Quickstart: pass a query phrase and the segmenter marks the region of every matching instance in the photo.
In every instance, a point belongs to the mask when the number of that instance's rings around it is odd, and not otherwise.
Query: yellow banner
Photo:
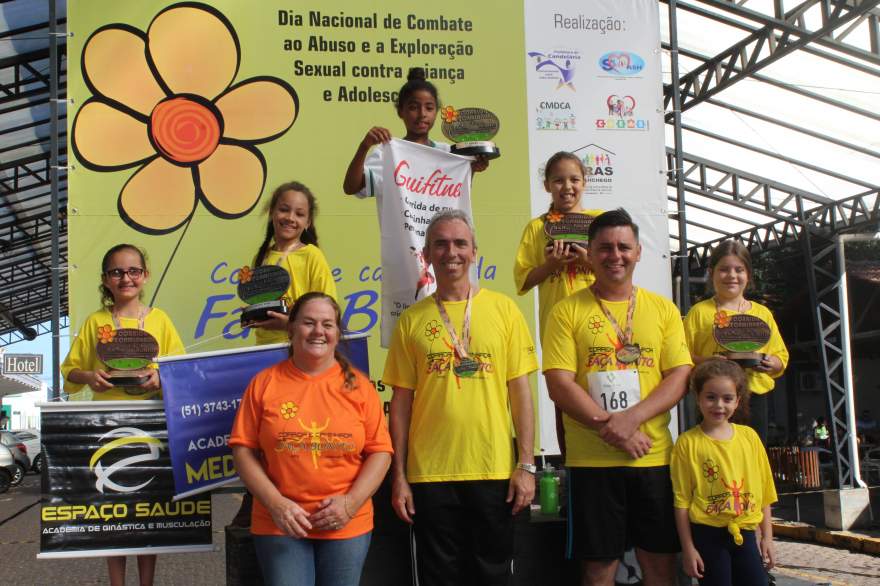
[[[251,263],[266,231],[265,206],[275,186],[294,179],[303,182],[317,195],[320,212],[315,221],[322,248],[333,271],[348,330],[370,333],[372,378],[380,377],[386,352],[379,349],[379,232],[375,202],[343,195],[341,182],[356,147],[371,126],[384,126],[400,138],[405,132],[392,103],[411,66],[422,66],[438,88],[442,105],[485,107],[499,116],[502,126],[495,140],[504,155],[473,180],[473,207],[478,233],[478,270],[482,285],[515,297],[511,266],[521,232],[530,215],[522,7],[506,1],[448,0],[442,3],[261,0],[217,0],[210,4],[84,0],[68,2],[68,74],[70,158],[69,191],[70,309],[73,331],[99,306],[100,261],[107,248],[124,241],[146,249],[151,273],[144,298],[169,313],[190,352],[254,344],[253,334],[238,327],[237,268]],[[518,298],[525,315],[532,322],[532,297]],[[443,142],[437,123],[430,137]]]

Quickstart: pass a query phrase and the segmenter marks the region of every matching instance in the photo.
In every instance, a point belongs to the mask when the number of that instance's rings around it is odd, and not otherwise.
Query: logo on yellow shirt
[[[745,491],[745,485],[744,478],[739,481],[732,480],[728,483],[720,474],[720,467],[710,459],[706,459],[702,466],[704,477],[709,485],[709,493],[705,513],[709,515],[719,515],[725,513],[731,513],[737,517],[755,510],[752,493]],[[726,490],[718,494],[714,494],[713,484],[720,478],[721,483]]]

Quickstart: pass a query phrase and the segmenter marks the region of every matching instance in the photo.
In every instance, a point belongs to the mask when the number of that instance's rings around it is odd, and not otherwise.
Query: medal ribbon
[[[602,310],[606,318],[614,329],[622,346],[632,345],[633,332],[632,325],[634,312],[636,304],[636,297],[637,287],[633,285],[628,305],[626,326],[624,330],[621,329],[617,321],[603,303],[593,286],[591,290],[599,306]]]
[[[445,327],[449,333],[453,346],[458,354],[460,359],[468,358],[468,348],[470,336],[471,307],[472,297],[472,290],[470,287],[468,292],[464,318],[462,328],[462,339],[459,338],[452,324],[448,314],[436,291],[433,296],[440,315]]]
[[[145,330],[144,322],[146,313],[142,307],[138,310],[138,330]],[[111,312],[111,316],[114,326],[116,330],[122,329],[121,323],[120,323],[118,315],[114,312]]]

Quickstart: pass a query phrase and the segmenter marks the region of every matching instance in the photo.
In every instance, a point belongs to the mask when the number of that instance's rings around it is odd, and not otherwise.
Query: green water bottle
[[[540,481],[540,501],[541,513],[544,515],[557,515],[559,506],[558,497],[558,486],[552,465],[545,465]]]

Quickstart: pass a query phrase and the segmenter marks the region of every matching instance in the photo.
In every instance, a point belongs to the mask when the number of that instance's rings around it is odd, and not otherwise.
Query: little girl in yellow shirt
[[[735,362],[715,358],[701,362],[692,372],[690,384],[703,420],[679,437],[673,450],[671,466],[676,524],[681,542],[685,574],[699,579],[700,585],[768,584],[767,571],[775,565],[770,506],[777,498],[767,454],[755,431],[749,427],[730,422],[733,415],[743,416],[748,404],[747,378],[742,369]],[[760,527],[760,544],[756,539],[755,530]]]

